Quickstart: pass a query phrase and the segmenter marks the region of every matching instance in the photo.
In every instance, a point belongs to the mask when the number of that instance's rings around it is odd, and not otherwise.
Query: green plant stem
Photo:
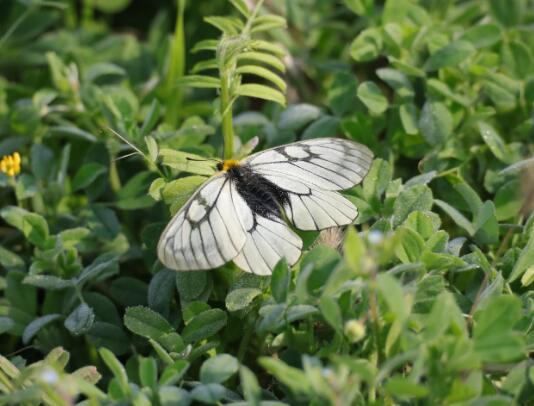
[[[222,116],[222,129],[224,150],[223,151],[223,159],[231,159],[233,156],[233,136],[234,138],[233,125],[232,106],[233,100],[230,90],[233,74],[229,69],[220,68],[221,91],[220,96],[221,106],[220,104],[220,109]],[[252,25],[264,1],[265,0],[259,0],[247,21],[241,35],[248,35],[252,27]]]
[[[94,15],[94,11],[93,0],[84,0],[83,3],[81,17],[82,22],[82,26],[86,27],[92,24]]]
[[[170,125],[174,126],[178,125],[180,113],[182,108],[183,94],[182,88],[176,85],[176,81],[185,74],[185,57],[184,14],[186,0],[177,0],[177,13],[175,30],[172,42],[171,52],[165,86],[165,93],[167,104],[167,108],[165,116],[165,121]]]
[[[231,159],[233,155],[233,121],[232,112],[229,88],[229,76],[226,72],[222,72],[221,77],[221,101],[222,123],[222,132],[223,136],[224,148],[223,159]]]

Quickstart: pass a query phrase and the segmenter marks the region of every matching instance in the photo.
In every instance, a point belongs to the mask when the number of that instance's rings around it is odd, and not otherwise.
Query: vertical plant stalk
[[[231,101],[229,88],[230,84],[230,78],[228,72],[223,71],[221,74],[221,101],[222,123],[223,145],[224,145],[223,158],[225,159],[231,159],[233,155],[233,139],[234,135],[233,130],[233,122],[232,109],[230,105]]]
[[[220,109],[222,116],[221,120],[223,140],[223,159],[231,159],[233,155],[234,134],[233,127],[233,114],[232,110],[233,98],[230,91],[232,87],[232,80],[234,76],[233,71],[236,68],[234,59],[234,63],[230,63],[231,68],[229,69],[224,66],[219,68],[220,79],[221,83],[220,105]],[[246,36],[250,35],[250,31],[253,23],[259,12],[264,0],[259,0],[247,21],[241,35]]]
[[[94,11],[93,0],[84,0],[83,2],[81,15],[82,14],[81,18],[82,26],[88,27],[93,21],[94,15]]]
[[[165,121],[172,126],[176,126],[179,121],[179,116],[182,109],[183,95],[183,91],[181,87],[176,85],[177,80],[184,76],[185,68],[185,46],[184,23],[184,15],[186,0],[177,0],[177,13],[175,31],[172,41],[171,52],[165,85],[164,93],[167,101],[167,108],[165,117]]]

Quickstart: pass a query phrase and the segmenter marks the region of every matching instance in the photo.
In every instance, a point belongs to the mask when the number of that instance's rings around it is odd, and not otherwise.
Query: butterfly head
[[[217,168],[219,171],[223,171],[226,172],[230,170],[235,167],[239,166],[239,162],[240,161],[231,159],[229,160],[225,160],[217,164]]]

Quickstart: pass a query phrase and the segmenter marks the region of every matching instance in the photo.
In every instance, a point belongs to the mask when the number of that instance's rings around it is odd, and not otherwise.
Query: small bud
[[[364,323],[359,320],[353,319],[346,322],[344,326],[344,333],[346,337],[350,343],[356,343],[363,339],[366,333],[366,329]]]

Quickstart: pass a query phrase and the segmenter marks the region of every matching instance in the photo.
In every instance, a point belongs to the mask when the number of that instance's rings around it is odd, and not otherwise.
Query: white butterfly
[[[357,208],[337,191],[350,188],[361,182],[367,173],[373,158],[372,152],[365,146],[351,141],[331,138],[323,138],[293,143],[256,153],[241,161],[227,160],[218,164],[219,172],[202,185],[172,219],[162,234],[158,246],[158,258],[168,268],[181,271],[213,269],[231,260],[245,271],[260,275],[269,275],[276,264],[284,256],[290,266],[297,262],[301,254],[302,240],[287,225],[284,218],[300,230],[318,230],[350,224],[358,215]]]

